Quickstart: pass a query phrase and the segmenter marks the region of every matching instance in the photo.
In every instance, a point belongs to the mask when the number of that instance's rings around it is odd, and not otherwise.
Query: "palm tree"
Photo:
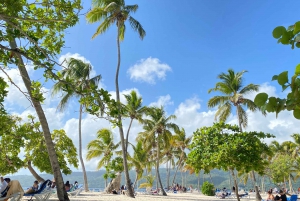
[[[160,144],[165,144],[163,145],[167,146],[166,144],[170,143],[170,140],[172,135],[171,130],[178,130],[178,126],[174,123],[170,122],[172,120],[176,119],[176,115],[171,115],[167,117],[163,108],[163,107],[158,108],[154,107],[151,107],[147,112],[147,118],[143,120],[144,125],[143,127],[145,131],[138,134],[141,135],[147,135],[146,139],[155,139],[156,141],[156,165],[157,179],[161,188],[163,195],[167,195],[165,191],[164,190],[159,173],[160,155],[161,150],[160,149]]]
[[[252,92],[257,92],[259,89],[259,85],[251,84],[246,85],[248,86],[243,87],[243,81],[242,76],[246,71],[244,70],[240,72],[235,73],[233,69],[229,69],[227,74],[222,72],[218,77],[221,81],[216,83],[215,87],[209,90],[208,93],[215,91],[219,92],[224,95],[215,96],[208,101],[208,107],[212,108],[218,105],[218,109],[215,115],[215,119],[219,119],[219,121],[223,121],[225,122],[228,118],[232,111],[232,106],[235,106],[238,119],[239,128],[242,133],[242,127],[246,128],[248,124],[247,114],[243,107],[247,107],[250,111],[254,112],[260,109],[253,101],[244,97],[246,95]],[[258,191],[258,187],[259,186],[255,185],[256,198],[261,200],[261,197]],[[255,184],[256,180],[255,176],[254,171],[252,171],[254,182]],[[263,111],[262,112],[264,115],[267,114]],[[236,193],[238,190],[236,188]]]
[[[120,96],[118,80],[120,67],[121,58],[120,49],[120,40],[122,41],[124,39],[125,29],[125,22],[128,20],[133,30],[138,32],[140,38],[143,39],[146,33],[141,24],[137,20],[133,18],[130,14],[136,12],[138,8],[138,4],[132,5],[125,5],[125,0],[93,0],[93,7],[91,11],[87,13],[86,18],[89,23],[101,22],[95,33],[92,38],[94,38],[100,34],[106,32],[111,25],[116,24],[117,28],[117,39],[118,59],[115,79],[116,93],[116,100],[118,104],[118,112],[117,118],[120,136],[122,146],[124,169],[126,181],[126,185],[130,186],[131,181],[130,180],[128,169],[126,148],[124,139],[124,135],[121,116]],[[129,188],[129,196],[134,197],[133,189]]]
[[[186,157],[185,149],[188,148],[189,145],[192,139],[192,137],[187,137],[185,131],[183,127],[181,130],[179,130],[175,131],[175,135],[173,136],[173,140],[172,145],[173,143],[174,147],[178,148],[180,152],[180,155],[176,170],[175,174],[174,175],[172,183],[176,182],[175,181],[176,175],[179,167],[183,165],[183,161],[184,157]]]
[[[127,131],[126,138],[125,148],[127,153],[128,145],[129,134],[132,124],[133,120],[136,119],[140,121],[141,123],[142,117],[145,113],[147,109],[147,107],[143,106],[142,108],[142,98],[137,95],[136,91],[132,90],[129,94],[124,95],[126,99],[127,103],[125,106],[126,113],[125,116],[130,118],[130,123]]]
[[[91,159],[100,157],[102,156],[101,160],[98,163],[97,167],[98,171],[101,167],[109,165],[108,164],[114,155],[114,151],[119,147],[120,143],[115,144],[112,132],[108,129],[105,128],[101,129],[97,132],[97,139],[93,140],[92,141],[88,143],[87,148],[88,150],[86,158],[87,160],[91,160]],[[105,185],[107,186],[107,178],[106,181]]]
[[[90,79],[90,74],[93,67],[89,64],[77,59],[71,58],[67,62],[67,68],[62,70],[62,74],[65,79],[75,83],[79,90],[82,91],[92,86],[97,86],[101,78],[101,75],[98,75]],[[58,107],[59,111],[64,111],[66,107],[70,100],[74,97],[81,97],[78,93],[72,90],[68,90],[68,85],[61,82],[57,82],[53,87],[52,94],[53,96],[63,91],[63,95]],[[89,191],[87,177],[84,163],[82,155],[82,144],[81,125],[82,119],[83,105],[80,103],[79,114],[79,156],[83,173],[85,191]]]
[[[248,109],[253,112],[261,109],[255,105],[255,103],[251,100],[244,97],[244,96],[252,92],[257,92],[259,88],[259,85],[251,84],[246,85],[248,86],[243,87],[243,82],[242,75],[248,71],[243,71],[235,73],[233,69],[229,69],[228,74],[222,73],[217,77],[222,81],[216,83],[215,87],[209,90],[208,93],[215,91],[219,92],[224,95],[213,96],[208,102],[208,107],[212,108],[218,105],[218,109],[215,115],[215,118],[225,122],[228,118],[232,111],[232,106],[236,107],[237,116],[240,129],[242,132],[242,127],[246,128],[248,124],[247,114],[243,107],[249,108]]]

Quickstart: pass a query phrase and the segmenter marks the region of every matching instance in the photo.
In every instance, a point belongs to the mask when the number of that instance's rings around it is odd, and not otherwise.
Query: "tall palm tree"
[[[173,137],[173,143],[172,141],[173,146],[179,149],[180,153],[180,155],[176,170],[175,174],[174,175],[172,183],[176,182],[175,181],[176,175],[179,168],[183,166],[183,160],[186,156],[185,149],[187,149],[192,139],[192,137],[187,137],[185,131],[183,127],[181,130],[179,130],[175,131],[175,135]]]
[[[98,171],[101,167],[107,166],[108,164],[111,160],[117,148],[119,147],[120,143],[115,144],[114,141],[113,133],[109,129],[103,128],[104,129],[100,129],[97,133],[97,139],[93,140],[92,141],[88,143],[87,148],[88,150],[86,158],[88,160],[90,160],[94,158],[102,157],[98,163],[97,167]],[[105,185],[107,186],[107,178],[106,181]]]
[[[127,103],[126,102],[125,109],[126,111],[125,116],[129,117],[130,119],[130,123],[127,131],[126,138],[125,148],[127,153],[128,146],[128,142],[130,130],[134,119],[136,119],[141,122],[142,121],[142,117],[145,113],[147,109],[147,107],[146,106],[142,106],[142,98],[137,95],[136,91],[132,90],[129,94],[124,95],[126,99]]]
[[[250,111],[254,112],[260,109],[253,101],[244,97],[246,95],[252,92],[257,92],[259,89],[259,85],[251,84],[246,85],[248,86],[243,87],[243,81],[242,77],[246,70],[239,72],[235,73],[233,69],[229,69],[227,74],[222,72],[218,77],[221,81],[216,83],[215,87],[209,90],[208,93],[215,91],[221,93],[222,95],[215,96],[211,98],[208,102],[208,107],[212,108],[218,105],[218,109],[215,115],[215,119],[219,119],[219,121],[226,121],[231,113],[232,111],[232,106],[235,106],[240,130],[242,133],[242,127],[246,128],[248,124],[247,114],[243,107],[247,107]],[[262,200],[258,190],[258,186],[256,184],[255,188],[256,198]],[[255,185],[256,181],[255,175],[253,170],[252,173]],[[262,112],[265,116],[266,113],[263,110]],[[236,193],[238,190],[236,187]]]
[[[170,140],[172,135],[171,130],[178,130],[178,126],[170,121],[176,119],[176,115],[171,115],[167,117],[163,108],[163,107],[158,108],[154,107],[151,107],[147,112],[147,118],[143,120],[144,125],[143,127],[145,131],[138,134],[141,135],[147,135],[146,139],[151,139],[151,138],[156,140],[156,165],[157,179],[161,188],[163,195],[167,195],[165,191],[164,190],[161,180],[159,172],[160,156],[161,148],[160,150],[160,145],[170,143]]]
[[[216,83],[215,87],[209,90],[208,93],[215,91],[221,93],[222,95],[215,96],[211,98],[208,102],[208,107],[212,108],[218,105],[218,109],[215,115],[215,118],[221,121],[226,121],[231,113],[232,111],[232,106],[236,107],[237,116],[240,129],[242,132],[242,127],[246,128],[248,124],[248,120],[246,110],[245,112],[244,107],[248,108],[248,109],[253,112],[261,109],[255,105],[255,103],[251,100],[244,97],[244,96],[252,92],[257,92],[259,89],[259,85],[251,84],[246,85],[248,86],[243,87],[243,82],[242,75],[248,71],[243,71],[235,73],[233,69],[229,69],[228,74],[222,73],[217,77],[222,81]]]
[[[62,74],[66,80],[70,81],[75,83],[79,90],[82,91],[92,86],[97,86],[101,78],[101,75],[98,75],[90,79],[90,74],[92,70],[92,66],[88,63],[85,63],[81,60],[71,58],[67,61],[67,67],[62,70]],[[72,98],[75,97],[79,98],[80,96],[78,93],[72,90],[68,90],[68,85],[62,82],[58,82],[53,86],[52,95],[55,95],[62,92],[63,93],[62,98],[58,106],[59,111],[63,111],[66,109],[67,105]],[[83,173],[85,191],[89,191],[87,177],[84,163],[82,155],[82,140],[81,127],[83,107],[85,107],[80,103],[79,114],[79,135],[78,133],[79,141],[79,156]]]
[[[106,32],[111,25],[116,24],[117,28],[117,41],[118,59],[115,79],[116,93],[116,100],[118,104],[118,109],[119,113],[117,117],[118,124],[120,136],[122,146],[124,169],[126,181],[126,185],[130,186],[131,181],[129,175],[127,161],[127,156],[124,138],[123,125],[122,127],[121,111],[120,100],[119,85],[118,80],[121,60],[120,47],[120,40],[122,41],[124,39],[125,29],[125,22],[128,20],[133,30],[138,32],[140,38],[143,39],[146,33],[141,24],[135,19],[131,15],[131,13],[135,13],[138,8],[138,4],[132,5],[125,5],[125,0],[93,0],[92,4],[93,6],[92,10],[87,13],[86,18],[89,23],[101,22],[95,33],[92,38],[94,38],[100,34]],[[133,189],[129,188],[128,191],[130,197],[134,197]]]

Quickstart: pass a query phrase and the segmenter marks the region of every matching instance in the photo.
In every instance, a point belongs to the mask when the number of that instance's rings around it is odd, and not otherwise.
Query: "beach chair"
[[[77,188],[77,189],[73,191],[67,192],[70,197],[75,197],[79,195],[83,190],[83,188]]]
[[[291,195],[290,200],[288,201],[297,201],[298,197],[297,195]]]
[[[2,201],[6,199],[10,199],[10,201],[20,201],[21,199],[21,193],[16,193],[14,194],[13,194],[7,197],[2,197],[1,196],[0,201]]]
[[[39,191],[37,191],[33,193],[27,194],[25,194],[23,195],[31,198],[28,200],[32,200],[32,198],[34,198],[38,201],[48,201],[52,193],[52,191],[49,187],[48,189],[48,185],[51,181],[49,180],[47,180],[43,182],[38,190]]]

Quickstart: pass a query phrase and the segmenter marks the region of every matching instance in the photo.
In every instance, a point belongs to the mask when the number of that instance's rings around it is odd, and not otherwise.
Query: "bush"
[[[208,182],[209,181],[205,181],[202,186],[201,190],[204,195],[211,196],[215,195],[214,189],[214,185],[213,184]]]

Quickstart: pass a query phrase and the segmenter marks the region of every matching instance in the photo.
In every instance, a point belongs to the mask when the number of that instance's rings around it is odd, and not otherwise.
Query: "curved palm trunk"
[[[127,131],[126,138],[126,144],[125,145],[126,153],[127,155],[128,143],[128,139],[130,130],[132,125],[133,119],[132,117]]]
[[[240,201],[240,197],[238,195],[238,186],[236,178],[233,170],[231,168],[230,171],[232,175],[234,181],[235,191],[236,196],[238,201]]]
[[[119,131],[122,149],[123,160],[124,172],[126,181],[126,185],[128,188],[128,196],[135,198],[134,197],[133,189],[129,187],[131,186],[131,181],[130,179],[127,162],[127,154],[124,139],[124,134],[122,124],[121,114],[120,97],[119,89],[118,78],[119,74],[121,57],[120,54],[120,43],[119,38],[120,32],[120,28],[117,22],[117,33],[118,31],[117,38],[117,42],[118,58],[116,74],[115,79],[116,92],[116,96],[118,108],[118,113],[117,118]]]
[[[136,172],[136,176],[135,180],[133,184],[133,187],[132,188],[134,189],[137,182],[138,178],[139,171],[137,169]]]
[[[181,165],[182,159],[182,155],[181,153],[180,159],[177,166],[173,179],[172,183],[174,183],[176,178],[177,173],[180,165]]]
[[[28,169],[37,181],[40,183],[46,181],[41,177],[39,176],[33,168],[31,164],[31,161],[28,161],[27,166]]]
[[[48,124],[45,114],[42,108],[41,103],[32,96],[32,94],[31,81],[21,55],[17,53],[14,53],[15,57],[17,57],[19,63],[18,64],[18,68],[20,72],[21,76],[29,95],[38,117],[42,128],[49,157],[52,169],[57,186],[57,191],[58,199],[61,201],[68,201],[69,199],[64,187],[64,183],[59,164],[57,156],[54,148],[54,144],[51,137],[51,133]],[[9,42],[11,49],[16,49],[17,47],[16,41],[17,40],[13,39]]]
[[[291,177],[290,173],[289,175],[289,188],[292,193],[294,193],[295,192],[293,188]]]
[[[159,183],[161,190],[161,191],[164,196],[168,196],[167,195],[163,187],[160,176],[159,171],[159,166],[160,152],[159,139],[159,135],[158,133],[157,142],[157,156],[156,167],[157,179]]]
[[[83,107],[81,103],[80,105],[79,116],[79,156],[82,168],[84,180],[84,187],[86,192],[89,191],[88,185],[87,176],[84,163],[82,155],[82,143],[81,130],[82,114]]]
[[[238,120],[240,131],[241,132],[243,132],[242,128],[240,115],[239,110],[237,105],[237,114]]]

